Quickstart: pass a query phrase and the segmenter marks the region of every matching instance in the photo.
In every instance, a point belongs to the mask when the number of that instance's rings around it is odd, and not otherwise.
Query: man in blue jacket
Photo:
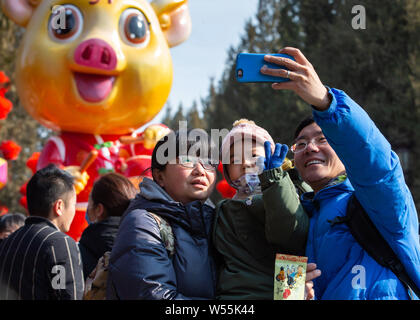
[[[397,155],[391,150],[391,146],[372,121],[364,110],[342,91],[324,86],[310,63],[297,48],[285,48],[279,52],[293,56],[296,61],[279,57],[266,56],[265,61],[284,66],[290,70],[262,68],[262,73],[291,79],[287,82],[272,84],[274,90],[292,90],[313,107],[313,119],[302,123],[296,132],[295,143],[292,147],[296,166],[301,176],[312,188],[314,192],[303,194],[301,200],[311,218],[306,251],[310,262],[315,262],[323,274],[313,282],[317,299],[417,299],[413,292],[405,287],[391,270],[380,265],[362,249],[353,237],[345,224],[330,224],[336,217],[345,215],[349,198],[354,194],[377,228],[403,264],[407,273],[417,286],[420,287],[420,265],[419,226],[417,212],[410,192],[405,182],[403,172]]]

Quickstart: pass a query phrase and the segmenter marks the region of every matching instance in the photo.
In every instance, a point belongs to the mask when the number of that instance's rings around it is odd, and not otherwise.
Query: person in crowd
[[[213,299],[215,295],[216,275],[216,265],[210,238],[215,206],[208,199],[215,186],[217,162],[213,163],[210,156],[211,144],[206,140],[196,140],[181,141],[183,134],[171,132],[157,143],[153,151],[151,165],[153,180],[145,177],[140,186],[140,192],[132,202],[123,216],[110,258],[107,291],[107,299],[144,299],[148,300],[175,299]],[[185,151],[181,145],[185,142]]]
[[[72,176],[52,164],[34,173],[27,185],[27,200],[29,216],[25,221],[25,225],[13,233],[0,244],[0,300],[16,299],[31,300],[76,300],[82,298],[84,287],[83,269],[79,250],[74,240],[65,234],[69,229],[75,214],[76,195]]]
[[[108,271],[107,299],[216,299],[216,286],[218,273],[219,257],[212,244],[212,232],[214,220],[214,206],[209,198],[214,188],[218,161],[218,153],[208,136],[198,141],[189,134],[185,137],[178,132],[167,135],[155,145],[152,157],[152,170],[153,180],[145,178],[141,184],[140,191],[123,216],[111,255]],[[315,269],[307,274],[306,288],[309,297],[313,297],[314,293],[312,280],[315,276]]]
[[[313,119],[302,122],[297,128],[293,147],[295,165],[301,176],[312,188],[314,192],[304,193],[301,197],[302,204],[311,218],[306,252],[311,262],[315,262],[322,271],[322,275],[313,282],[317,299],[403,299],[416,298],[412,290],[404,285],[391,270],[378,264],[356,241],[345,224],[332,222],[345,215],[348,202],[352,195],[356,197],[378,230],[399,258],[408,274],[418,288],[420,284],[420,250],[418,230],[418,217],[412,196],[405,182],[400,161],[388,142],[375,125],[366,112],[343,91],[324,86],[313,67],[299,49],[287,47],[279,52],[295,57],[295,62],[289,59],[267,55],[265,61],[286,67],[289,70],[262,67],[261,73],[290,79],[290,81],[271,84],[274,90],[292,90],[312,107]]]
[[[8,213],[0,217],[0,242],[14,232],[24,225],[25,220],[26,216],[20,213]]]
[[[304,255],[309,224],[309,220],[300,203],[297,192],[303,192],[312,190],[307,184],[299,180],[292,181],[287,171],[281,169],[288,150],[288,145],[275,144],[268,132],[247,119],[242,119],[235,122],[232,129],[225,137],[222,143],[221,154],[225,179],[238,191],[233,199],[224,199],[217,205],[213,240],[215,247],[223,258],[220,276],[217,288],[217,297],[222,300],[231,299],[239,300],[248,299],[260,299],[269,300],[274,298],[274,274],[276,253],[290,254],[300,256]],[[315,270],[314,266],[310,264],[308,271]]]
[[[89,197],[88,206],[86,216],[89,225],[84,231],[79,242],[79,247],[83,264],[83,268],[85,279],[93,271],[96,266],[98,261],[107,251],[111,251],[118,231],[121,217],[128,206],[137,193],[137,189],[127,178],[120,174],[116,173],[107,173],[99,178],[94,184]]]

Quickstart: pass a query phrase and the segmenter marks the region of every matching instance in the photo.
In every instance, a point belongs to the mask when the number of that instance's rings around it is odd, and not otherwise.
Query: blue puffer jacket
[[[352,236],[345,224],[332,225],[327,221],[345,215],[349,197],[354,193],[378,229],[401,260],[407,272],[417,285],[420,286],[420,251],[418,231],[419,227],[416,209],[410,192],[405,183],[402,169],[398,157],[391,149],[390,145],[365,112],[342,91],[335,89],[328,89],[333,98],[329,109],[323,112],[313,110],[315,122],[321,127],[326,138],[345,166],[348,179],[341,183],[324,188],[315,195],[309,193],[302,195],[303,206],[311,217],[307,248],[307,253],[310,262],[315,262],[323,274],[313,282],[317,299],[410,299],[405,287],[390,270],[379,265],[362,249]]]
[[[214,216],[214,207],[197,201],[184,205],[173,200],[163,189],[150,179],[145,178],[140,186],[141,192],[132,202],[123,217],[111,255],[110,262],[107,298],[134,299],[213,299],[215,294],[216,270],[209,238]],[[175,253],[173,257],[169,257],[161,238],[158,224],[149,212],[155,213],[163,218],[171,225],[175,240]]]

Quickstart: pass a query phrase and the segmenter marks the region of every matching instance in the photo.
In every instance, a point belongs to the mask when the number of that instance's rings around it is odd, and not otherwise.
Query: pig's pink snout
[[[99,39],[90,39],[81,43],[75,50],[74,59],[77,64],[103,70],[114,70],[117,65],[117,58],[116,54],[114,50],[108,43],[103,40]]]

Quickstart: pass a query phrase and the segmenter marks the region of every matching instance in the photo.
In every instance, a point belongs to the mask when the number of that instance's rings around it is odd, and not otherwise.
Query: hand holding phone
[[[237,55],[236,64],[236,68],[235,72],[237,81],[244,83],[273,83],[286,82],[291,80],[289,79],[275,76],[265,75],[260,72],[260,69],[265,65],[270,68],[277,69],[288,69],[283,66],[280,66],[276,64],[270,63],[264,60],[264,56],[268,55],[284,57],[295,61],[295,60],[292,56],[285,54],[267,54],[245,53],[241,53]]]

